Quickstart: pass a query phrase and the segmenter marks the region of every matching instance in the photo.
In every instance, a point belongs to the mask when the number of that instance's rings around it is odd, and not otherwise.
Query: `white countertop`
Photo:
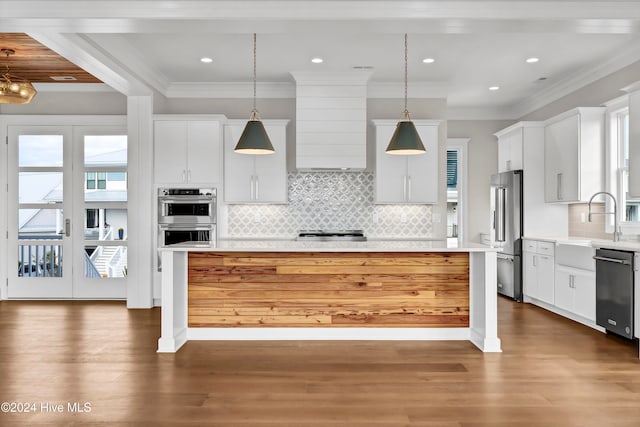
[[[526,236],[524,239],[544,241],[560,244],[571,244],[591,246],[595,248],[604,248],[637,252],[640,252],[640,241],[628,241],[626,240],[615,242],[611,240],[595,239],[584,237],[574,237],[540,236]]]
[[[210,252],[298,252],[499,252],[501,248],[492,248],[488,246],[476,243],[464,243],[459,246],[448,245],[447,241],[439,240],[371,240],[363,242],[329,242],[282,240],[219,240],[212,246],[198,246],[188,242],[173,245],[169,247],[159,249],[165,251]]]

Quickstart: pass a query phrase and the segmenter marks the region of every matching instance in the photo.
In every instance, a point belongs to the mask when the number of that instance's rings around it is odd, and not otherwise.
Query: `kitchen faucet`
[[[616,200],[613,194],[604,191],[600,191],[592,195],[589,201],[588,206],[588,221],[591,222],[592,220],[592,215],[601,214],[599,215],[614,214],[614,224],[613,241],[616,242],[620,240],[621,236],[621,231],[619,231],[618,219],[617,210],[617,205]],[[613,205],[614,209],[613,212],[591,213],[592,205],[592,199],[601,194],[610,196],[613,201]]]

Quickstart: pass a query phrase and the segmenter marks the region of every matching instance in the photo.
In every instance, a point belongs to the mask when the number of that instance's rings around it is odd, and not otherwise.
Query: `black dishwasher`
[[[630,252],[608,249],[597,249],[595,258],[596,262],[596,323],[609,331],[627,338],[633,339],[633,324],[634,318],[633,314],[634,298],[634,253]]]

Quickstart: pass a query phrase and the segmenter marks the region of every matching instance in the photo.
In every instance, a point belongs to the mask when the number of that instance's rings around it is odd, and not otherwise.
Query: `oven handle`
[[[628,265],[632,264],[627,260],[624,260],[611,258],[599,256],[593,256],[593,259],[599,261],[611,262],[619,264]]]

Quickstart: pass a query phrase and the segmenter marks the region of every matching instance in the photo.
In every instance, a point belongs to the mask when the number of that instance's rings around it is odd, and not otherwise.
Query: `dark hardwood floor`
[[[160,310],[127,310],[122,302],[52,302],[0,301],[0,402],[33,403],[37,405],[35,413],[0,413],[0,426],[67,425],[318,426],[546,426],[640,426],[640,366],[637,343],[606,335],[530,305],[518,304],[499,298],[500,337],[503,343],[503,354],[483,354],[468,342],[189,342],[176,355],[155,353],[160,327]],[[90,412],[71,413],[67,404],[77,402],[85,411],[84,402],[90,403]],[[62,404],[63,412],[51,412]]]

